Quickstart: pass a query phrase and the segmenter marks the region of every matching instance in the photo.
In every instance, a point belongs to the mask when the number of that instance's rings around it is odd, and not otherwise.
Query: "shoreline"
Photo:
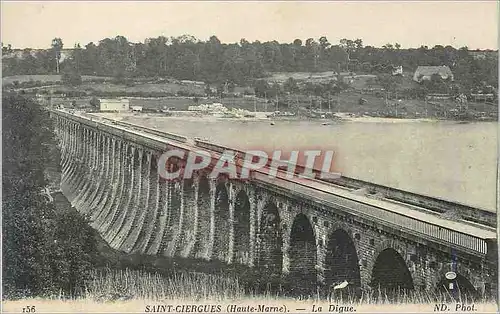
[[[401,123],[440,123],[438,122],[461,124],[499,122],[494,120],[464,120],[421,118],[394,118],[363,116],[350,116],[349,113],[340,113],[336,114],[337,119],[325,119],[286,117],[282,117],[272,118],[264,116],[258,117],[224,117],[208,115],[188,115],[178,114],[169,116],[153,113],[117,113],[97,112],[90,114],[100,117],[104,117],[119,120],[141,117],[146,119],[151,118],[162,118],[174,120],[206,121],[211,122],[225,121],[240,122],[267,122],[271,123],[288,122],[315,122],[326,125],[341,123],[388,123],[392,124]]]

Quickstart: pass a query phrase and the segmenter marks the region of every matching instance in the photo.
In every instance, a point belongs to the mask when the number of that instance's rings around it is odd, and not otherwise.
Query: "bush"
[[[99,109],[100,105],[100,100],[96,97],[92,97],[90,101],[90,104],[93,109]]]
[[[73,72],[69,72],[63,73],[61,80],[62,79],[63,84],[73,86],[77,86],[82,84],[82,78],[80,74],[72,71]]]
[[[98,260],[97,245],[95,238],[93,229],[89,226],[89,220],[78,213],[60,192],[57,198],[56,198],[58,205],[51,220],[47,222],[51,231],[47,236],[44,258],[48,266],[47,272],[50,276],[50,280],[46,281],[44,285],[45,294],[51,295],[55,292],[62,291],[68,296],[75,296],[82,293],[86,281],[90,279],[90,274]]]

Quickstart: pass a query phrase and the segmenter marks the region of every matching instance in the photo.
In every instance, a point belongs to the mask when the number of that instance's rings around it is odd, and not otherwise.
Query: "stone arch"
[[[440,300],[444,299],[448,301],[474,301],[479,298],[480,294],[474,286],[472,282],[467,278],[470,274],[467,268],[457,264],[458,265],[453,265],[449,268],[444,268],[437,273],[433,280],[434,292]],[[445,274],[452,271],[456,273],[456,278],[450,280],[446,278]]]
[[[363,267],[366,271],[365,278],[366,276],[366,283],[369,285],[372,279],[372,270],[376,261],[377,256],[386,249],[391,248],[398,252],[402,257],[406,256],[406,248],[399,242],[393,239],[388,239],[386,238],[375,246],[375,248],[371,250],[371,254],[369,254],[370,258],[367,258],[367,263]],[[357,251],[360,252],[360,250]]]
[[[408,291],[414,289],[413,279],[409,269],[403,257],[401,250],[398,250],[392,247],[387,247],[380,250],[378,254],[374,256],[373,266],[371,269],[371,280],[370,285],[376,293],[380,292],[386,295],[392,296],[396,296],[403,291]]]
[[[250,257],[250,211],[251,207],[249,197],[245,189],[241,188],[236,195],[234,206],[234,213],[233,228],[234,232],[233,243],[233,262],[239,264],[248,264]]]
[[[312,291],[311,289],[316,287],[317,279],[317,272],[316,268],[317,262],[317,246],[314,228],[306,214],[300,213],[295,216],[292,224],[290,236],[290,244],[288,254],[290,263],[289,266],[289,278],[291,286],[290,287],[293,294],[307,294]]]
[[[214,212],[215,224],[213,250],[212,257],[215,259],[226,262],[228,260],[229,250],[229,238],[231,226],[229,207],[230,203],[229,197],[229,193],[226,180],[222,179],[218,181],[218,182],[215,188],[215,205]]]
[[[257,264],[261,274],[264,277],[277,277],[281,276],[283,264],[283,254],[282,249],[283,243],[281,227],[281,218],[277,207],[274,202],[269,202],[263,207],[260,220],[260,229],[259,240],[260,244]]]
[[[351,236],[351,232],[344,228],[335,226],[329,234],[328,237],[328,241],[326,244],[326,253],[324,267],[324,272],[325,284],[331,293],[332,285],[336,285],[346,281],[348,282],[347,290],[357,292],[361,286],[361,278],[358,255],[356,245]]]

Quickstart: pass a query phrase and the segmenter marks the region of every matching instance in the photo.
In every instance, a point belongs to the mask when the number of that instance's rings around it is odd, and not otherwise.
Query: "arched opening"
[[[262,212],[260,227],[260,236],[259,234],[260,242],[258,264],[260,272],[263,278],[273,279],[279,277],[281,277],[283,256],[282,251],[282,235],[280,227],[281,221],[277,207],[272,203],[268,203]]]
[[[347,232],[341,229],[338,229],[330,234],[327,246],[327,251],[325,261],[325,271],[324,269],[325,286],[328,294],[334,293],[337,294],[337,290],[346,296],[358,295],[360,292],[361,282],[358,258],[355,245],[353,241]],[[336,286],[342,285],[347,280],[347,286],[341,290],[339,289],[332,289]]]
[[[243,189],[238,194],[236,198],[234,210],[234,248],[233,263],[248,265],[250,258],[250,204],[249,199],[247,195]]]
[[[229,219],[229,201],[228,192],[224,182],[220,182],[216,187],[215,196],[215,232],[212,258],[221,261],[226,262],[229,250],[229,238],[231,225]]]
[[[198,192],[198,198],[197,202],[198,208],[198,224],[196,238],[196,242],[193,252],[194,250],[195,257],[202,257],[209,243],[210,231],[210,185],[208,179],[204,174],[199,177]]]
[[[289,273],[289,288],[293,295],[307,295],[316,290],[317,276],[316,266],[317,260],[317,249],[316,242],[312,226],[310,223],[308,218],[303,214],[299,214],[294,219],[291,231],[290,240],[289,258],[290,262]]]
[[[456,277],[452,279],[448,279],[444,277],[440,280],[436,288],[439,300],[454,301],[458,301],[462,302],[469,301],[475,301],[480,296],[476,290],[469,280],[460,274],[456,273]]]
[[[395,297],[400,296],[406,292],[414,289],[413,280],[404,260],[398,252],[391,248],[387,248],[380,253],[377,258],[372,270],[372,278],[371,285],[375,292],[375,296],[379,296],[379,292],[390,297]]]

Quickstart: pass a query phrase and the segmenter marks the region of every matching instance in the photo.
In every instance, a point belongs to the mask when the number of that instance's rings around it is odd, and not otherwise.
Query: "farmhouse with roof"
[[[449,79],[453,80],[453,74],[451,70],[448,66],[418,66],[414,74],[413,79],[415,81],[420,83],[421,82],[425,80],[431,80],[432,75],[436,74],[438,75],[443,79]]]

